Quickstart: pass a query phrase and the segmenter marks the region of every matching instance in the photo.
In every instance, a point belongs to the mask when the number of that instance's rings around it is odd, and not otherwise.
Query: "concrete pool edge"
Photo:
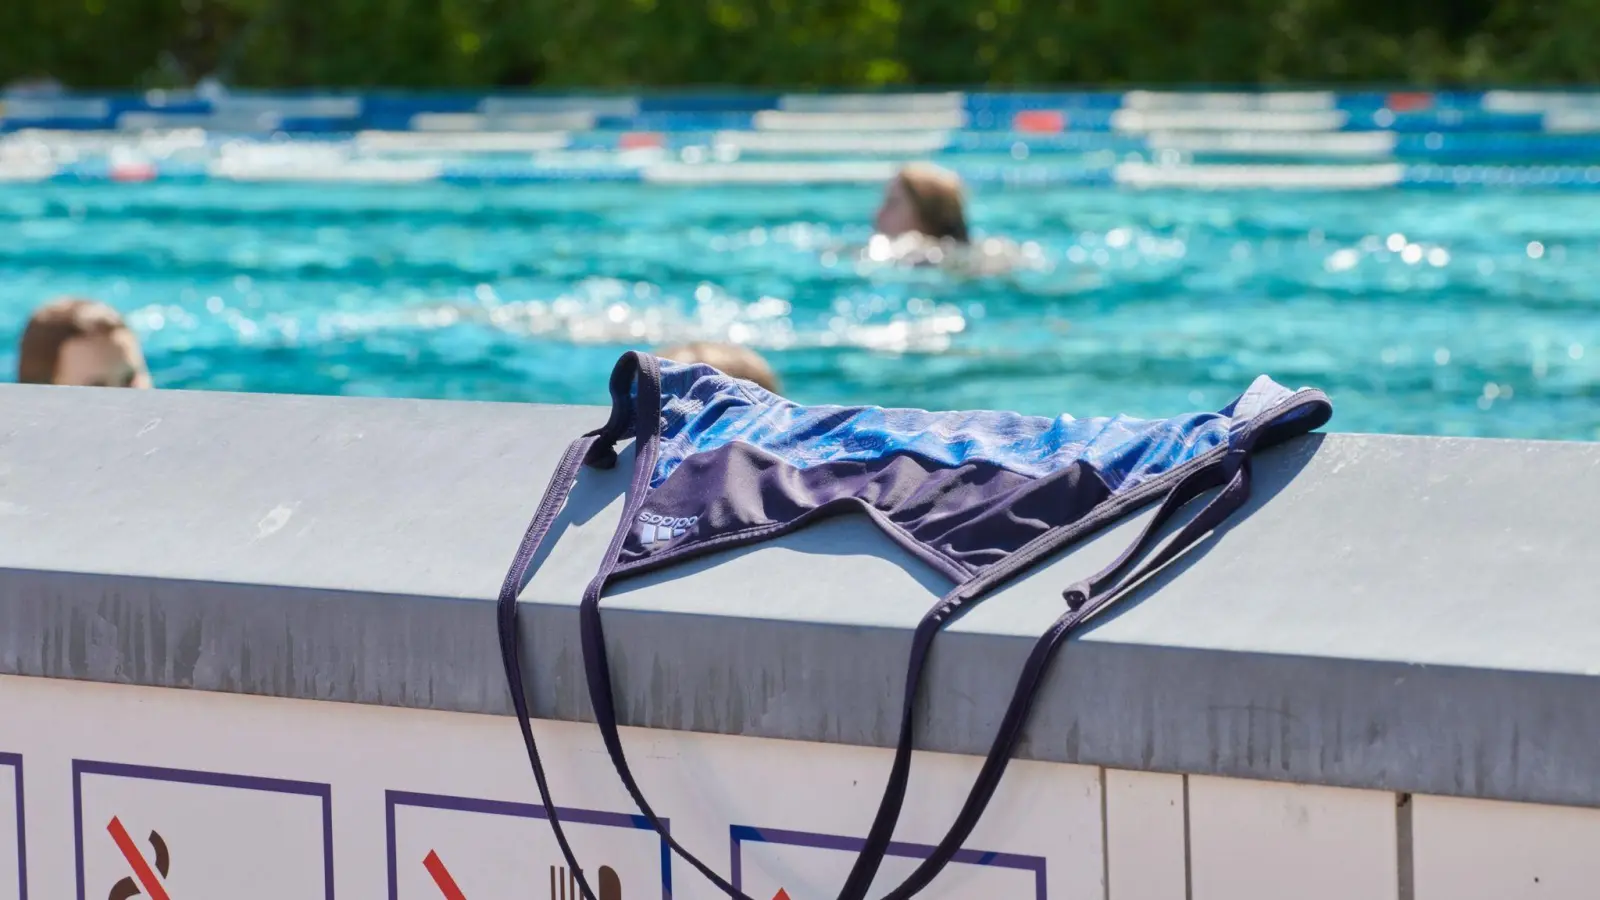
[[[1600,445],[1331,435],[1263,455],[1252,512],[1160,576],[1134,603],[1062,652],[1021,752],[1024,758],[1454,796],[1600,806],[1599,611],[1592,602],[1581,535],[1600,519]],[[0,673],[495,714],[507,712],[491,597],[565,441],[603,419],[600,409],[164,392],[119,392],[4,386],[0,397]],[[631,725],[879,746],[891,743],[910,625],[940,585],[863,522],[839,518],[781,541],[618,584],[604,605],[621,713]],[[941,637],[923,693],[919,747],[963,754],[985,750],[1031,641],[1060,610],[1059,589],[1121,550],[1135,518],[1005,589]],[[621,485],[611,472],[584,476],[549,556],[525,592],[524,635],[532,701],[541,717],[587,719],[574,604],[615,524]]]

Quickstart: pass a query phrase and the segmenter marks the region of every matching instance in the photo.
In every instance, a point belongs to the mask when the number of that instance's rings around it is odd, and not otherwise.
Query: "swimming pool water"
[[[1319,385],[1336,400],[1335,430],[1580,439],[1600,438],[1600,198],[1558,193],[1220,193],[1079,188],[980,191],[971,212],[977,231],[1036,243],[1037,266],[1010,277],[974,281],[862,262],[836,245],[864,241],[878,191],[865,187],[674,187],[632,184],[492,186],[210,183],[0,185],[0,370],[14,378],[16,341],[30,308],[64,292],[98,297],[123,310],[142,337],[158,387],[570,403],[605,403],[605,377],[620,350],[693,338],[745,340],[769,356],[795,400],[950,408],[995,407],[1038,413],[1166,415],[1223,404],[1262,372],[1292,386]]]

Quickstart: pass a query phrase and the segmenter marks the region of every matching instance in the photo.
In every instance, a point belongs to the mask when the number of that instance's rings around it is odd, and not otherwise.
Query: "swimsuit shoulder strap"
[[[933,851],[903,883],[881,900],[906,900],[925,888],[953,858],[976,826],[993,795],[1016,748],[1049,665],[1067,637],[1092,618],[1122,601],[1145,579],[1223,523],[1247,501],[1250,491],[1252,452],[1322,426],[1331,415],[1331,404],[1322,392],[1305,389],[1231,431],[1229,442],[1188,467],[1172,472],[1173,483],[1158,510],[1132,545],[1102,571],[1063,592],[1069,608],[1038,640],[1025,663],[996,736],[958,817]],[[1162,528],[1176,513],[1205,492],[1221,485],[1222,489],[1175,536],[1128,575],[1122,574],[1160,539]],[[1016,571],[1007,569],[991,579],[975,581],[962,590],[975,596],[996,586]],[[1058,543],[1030,549],[1022,555],[1024,564],[1036,563],[1062,546]]]

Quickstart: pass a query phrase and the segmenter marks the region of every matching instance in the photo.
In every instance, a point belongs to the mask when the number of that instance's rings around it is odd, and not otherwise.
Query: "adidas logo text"
[[[686,534],[698,521],[698,516],[680,517],[663,516],[655,513],[643,512],[638,519],[640,524],[639,535],[641,542],[647,547],[662,543]]]

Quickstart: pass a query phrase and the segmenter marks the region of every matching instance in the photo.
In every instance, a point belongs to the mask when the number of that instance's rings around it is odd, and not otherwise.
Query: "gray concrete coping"
[[[1126,607],[1065,647],[1019,754],[1032,759],[1525,801],[1600,806],[1600,591],[1591,570],[1600,517],[1600,445],[1318,434],[1262,455],[1250,510],[1149,582]],[[510,711],[497,646],[492,598],[565,443],[605,418],[597,408],[0,386],[0,673],[496,714]],[[945,584],[859,517],[840,517],[757,547],[721,554],[618,584],[603,603],[622,717],[638,726],[880,746],[891,744],[911,627]],[[918,747],[963,754],[985,751],[1033,640],[1061,611],[1060,588],[1099,567],[1127,543],[1146,510],[989,598],[939,640],[923,695]],[[523,595],[530,692],[541,717],[587,719],[575,605],[617,522],[625,467],[582,475],[548,554]]]

